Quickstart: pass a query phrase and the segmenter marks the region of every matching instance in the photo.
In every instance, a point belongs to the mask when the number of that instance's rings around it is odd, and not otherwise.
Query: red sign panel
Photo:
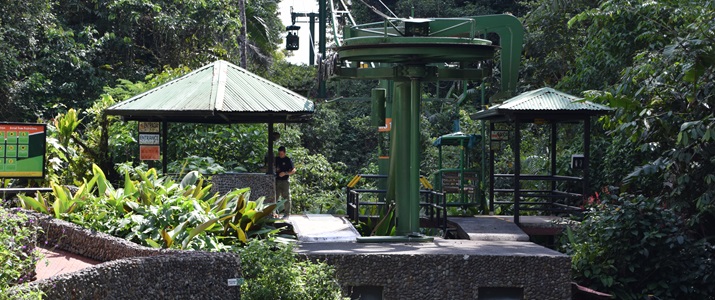
[[[160,146],[140,145],[140,160],[160,160]]]

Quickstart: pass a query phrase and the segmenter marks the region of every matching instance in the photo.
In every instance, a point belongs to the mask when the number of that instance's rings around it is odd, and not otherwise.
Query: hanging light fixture
[[[291,50],[289,51],[298,50],[299,48],[299,40],[298,31],[300,28],[300,26],[292,25],[286,27],[287,32],[288,30],[288,34],[286,37],[286,50]]]

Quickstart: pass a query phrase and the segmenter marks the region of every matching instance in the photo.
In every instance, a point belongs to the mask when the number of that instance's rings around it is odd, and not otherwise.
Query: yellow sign
[[[139,122],[138,127],[138,131],[144,133],[159,133],[160,131],[160,122]]]

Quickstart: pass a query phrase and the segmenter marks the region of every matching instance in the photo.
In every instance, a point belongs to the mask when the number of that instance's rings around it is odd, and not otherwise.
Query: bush
[[[614,294],[618,299],[642,299],[648,295],[654,295],[663,299],[711,299],[715,289],[715,264],[713,260],[715,249],[704,240],[696,240],[687,229],[685,222],[671,209],[664,207],[658,198],[653,199],[642,196],[623,195],[619,197],[611,197],[591,207],[582,223],[577,229],[568,231],[568,238],[564,246],[567,253],[572,256],[572,267],[576,281],[596,289]]]
[[[330,266],[322,262],[299,261],[291,245],[278,244],[267,240],[252,240],[243,248],[239,249],[243,274],[245,281],[241,288],[241,299],[298,299],[302,300],[309,299],[342,299],[341,289],[335,278],[335,270]]]
[[[35,289],[31,289],[25,286],[17,288],[11,293],[10,288],[21,284],[25,284],[33,279],[35,267],[39,257],[37,250],[34,250],[34,246],[37,230],[32,221],[28,219],[26,215],[21,213],[14,214],[0,206],[0,265],[2,265],[2,269],[0,269],[0,300],[11,299],[41,299],[41,292]]]
[[[273,210],[282,203],[264,204],[262,198],[256,201],[248,201],[250,193],[248,188],[233,191],[221,196],[209,193],[211,185],[204,184],[203,176],[194,170],[190,172],[178,183],[167,177],[160,177],[155,169],[143,170],[123,170],[125,178],[123,188],[115,188],[107,179],[104,173],[98,166],[94,165],[93,170],[94,175],[73,193],[65,187],[52,183],[53,191],[48,197],[38,193],[35,198],[19,195],[21,204],[25,208],[52,215],[56,218],[70,221],[81,226],[120,237],[139,244],[152,247],[190,249],[210,251],[225,251],[235,244],[241,244],[252,238],[264,238],[279,231],[273,224],[277,220],[271,217]],[[137,179],[133,181],[131,172]]]

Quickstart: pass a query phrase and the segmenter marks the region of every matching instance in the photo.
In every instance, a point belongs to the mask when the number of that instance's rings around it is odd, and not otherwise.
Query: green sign
[[[40,178],[44,177],[45,171],[46,124],[6,123],[0,123],[0,178]]]

